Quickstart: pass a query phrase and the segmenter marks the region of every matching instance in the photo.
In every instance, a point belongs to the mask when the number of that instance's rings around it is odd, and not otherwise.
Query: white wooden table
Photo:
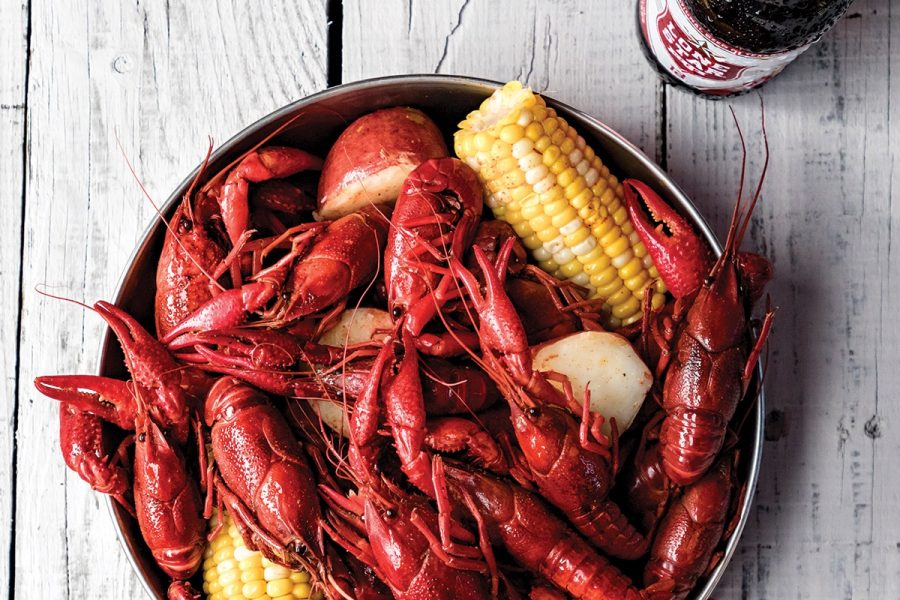
[[[96,494],[66,470],[58,452],[57,405],[37,395],[30,381],[38,374],[94,371],[102,321],[77,306],[41,297],[36,285],[87,302],[110,297],[133,245],[155,215],[128,170],[126,156],[155,199],[161,199],[202,158],[209,134],[221,142],[262,115],[330,84],[393,73],[455,73],[504,80],[516,78],[598,116],[663,164],[721,232],[736,193],[741,155],[728,107],[733,105],[748,133],[751,181],[761,166],[759,102],[752,96],[726,102],[707,102],[661,84],[643,61],[634,29],[634,0],[344,0],[284,0],[259,9],[246,2],[1,0],[0,5],[0,299],[0,373],[7,401],[0,404],[0,587],[16,598],[135,598],[143,596]],[[900,478],[900,418],[898,352],[900,348],[900,244],[893,244],[894,196],[900,197],[900,22],[891,0],[859,0],[832,32],[763,90],[773,161],[748,244],[773,259],[778,275],[770,290],[780,308],[772,345],[765,455],[757,502],[737,553],[716,598],[900,598]]]

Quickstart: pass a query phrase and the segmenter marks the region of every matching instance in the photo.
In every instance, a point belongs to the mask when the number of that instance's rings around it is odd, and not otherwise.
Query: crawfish
[[[455,295],[455,281],[446,273],[446,262],[454,258],[461,258],[474,238],[483,207],[481,186],[474,171],[457,158],[429,159],[411,172],[404,182],[393,212],[385,255],[385,281],[388,297],[388,307],[394,320],[403,320],[403,327],[417,338],[436,315],[441,305]]]
[[[587,400],[579,407],[566,380],[564,384],[565,399],[561,402],[556,399],[558,392],[543,374],[533,370],[524,328],[502,285],[512,243],[508,240],[499,253],[496,266],[491,266],[482,250],[476,246],[474,252],[485,282],[486,294],[482,299],[472,273],[457,263],[451,266],[473,299],[481,320],[480,332],[487,364],[496,363],[499,367],[489,371],[509,405],[515,435],[532,478],[545,498],[563,512],[577,529],[599,548],[617,557],[633,559],[646,552],[647,541],[628,521],[615,503],[607,499],[612,483],[614,457],[609,448],[609,440],[599,432],[600,417],[590,418]],[[580,426],[566,409],[549,402],[534,401],[538,394],[557,403],[584,409]],[[498,362],[490,358],[492,348],[507,349]]]
[[[522,567],[540,575],[575,598],[598,600],[639,600],[642,596],[629,580],[557,517],[540,498],[512,483],[460,467],[450,462],[445,463],[439,458],[435,458],[435,473],[446,476],[450,493],[460,503],[470,501],[484,521],[487,534],[492,542],[503,546]]]
[[[774,313],[768,310],[753,348],[748,351],[747,344],[752,303],[759,296],[772,271],[771,264],[763,257],[737,251],[760,193],[768,161],[768,149],[758,188],[742,218],[740,193],[735,205],[725,246],[719,258],[709,267],[709,252],[689,224],[646,185],[634,180],[624,181],[626,201],[637,232],[642,239],[668,287],[679,298],[674,311],[677,316],[684,315],[674,337],[672,353],[662,352],[669,362],[663,386],[663,407],[667,414],[660,431],[660,449],[663,467],[670,480],[680,485],[687,485],[696,481],[710,468],[722,447],[728,425],[748,387],[757,360],[771,328]],[[672,233],[669,237],[660,227],[653,230],[640,208],[636,191],[656,219],[663,222]]]
[[[637,521],[648,536],[653,532],[668,501],[671,487],[660,463],[658,443],[653,442],[641,447],[627,470],[618,482],[627,512]]]
[[[327,487],[324,491],[331,504],[358,518],[355,528],[334,518],[328,528],[331,536],[358,559],[372,568],[380,579],[387,584],[395,598],[414,600],[424,599],[445,600],[460,598],[482,599],[492,596],[490,586],[485,576],[487,565],[471,556],[456,554],[462,546],[455,543],[445,544],[432,533],[441,527],[440,518],[425,502],[411,497],[403,497],[395,490],[393,494],[383,489],[377,493],[370,489],[361,489],[359,495],[349,500]]]
[[[166,428],[172,435],[177,444],[182,445],[186,442],[198,399],[204,395],[209,385],[209,380],[200,370],[179,365],[171,354],[131,316],[121,309],[109,303],[101,301],[94,304],[94,309],[107,323],[116,335],[121,345],[132,380],[128,382],[92,375],[62,375],[35,378],[36,388],[49,397],[71,405],[126,430],[133,430],[137,414],[136,395],[147,398],[146,409],[153,420]]]
[[[177,580],[188,580],[201,564],[205,541],[204,536],[205,522],[202,516],[202,500],[195,482],[186,469],[183,459],[177,450],[171,445],[163,432],[139,405],[135,426],[134,487],[135,510],[142,536],[156,561],[167,575]]]
[[[496,266],[491,265],[484,251],[476,245],[472,250],[484,278],[484,294],[482,294],[478,280],[459,260],[451,260],[450,267],[452,273],[465,289],[480,321],[478,338],[483,351],[483,358],[490,370],[496,373],[500,370],[505,371],[515,384],[522,387],[529,395],[539,400],[564,405],[567,401],[542,372],[533,369],[532,358],[524,326],[512,302],[504,289],[507,267],[515,243],[515,239],[510,238],[505,241],[498,254]]]
[[[330,223],[301,226],[301,230],[293,239],[290,251],[274,264],[257,273],[241,287],[228,290],[210,299],[186,317],[161,339],[165,344],[181,346],[180,337],[192,333],[228,329],[241,326],[257,313],[271,323],[288,323],[320,311],[341,307],[350,291],[370,281],[378,268],[380,252],[387,232],[387,221],[379,208],[368,207]]]
[[[527,251],[511,225],[501,220],[487,220],[480,223],[472,246],[480,248],[490,263],[495,263],[503,246],[507,243],[513,244],[506,271],[505,290],[519,315],[524,326],[529,344],[536,344],[554,339],[578,331],[577,320],[573,314],[562,309],[548,285],[559,285],[558,279],[534,279],[544,272],[532,270],[527,264]],[[479,276],[478,262],[473,252],[466,252],[464,264],[467,269]]]
[[[682,495],[673,502],[661,523],[650,552],[650,558],[644,569],[644,583],[647,587],[649,598],[684,598],[694,586],[698,578],[707,571],[712,556],[722,537],[735,484],[732,457],[724,457],[697,482],[687,487]]]
[[[509,417],[509,409],[499,406],[470,418],[458,416],[448,416],[429,419],[425,442],[428,447],[439,452],[455,453],[464,452],[471,462],[493,472],[501,474],[516,474],[513,454],[509,444],[513,435]]]
[[[295,148],[282,146],[267,146],[249,151],[234,168],[230,170],[220,188],[217,186],[221,175],[215,178],[203,188],[200,192],[215,191],[223,222],[232,246],[238,246],[250,222],[249,199],[249,184],[282,179],[306,170],[320,170],[323,163],[321,159],[306,152]],[[290,196],[279,193],[279,200]]]
[[[263,394],[233,378],[225,377],[213,384],[206,401],[204,419],[211,432],[212,453],[218,473],[215,477],[215,488],[228,506],[234,520],[238,523],[248,547],[257,548],[273,561],[289,566],[302,566],[314,574],[318,565],[310,560],[310,556],[322,561],[324,553],[320,524],[321,517],[315,480],[303,449],[284,418],[271,404]]]
[[[437,514],[423,498],[409,495],[376,473],[371,437],[378,423],[377,400],[378,393],[367,390],[358,400],[350,420],[349,469],[346,474],[357,489],[356,496],[346,497],[331,484],[319,486],[330,509],[327,530],[330,536],[356,558],[374,570],[378,577],[388,585],[396,598],[432,598],[439,599],[496,597],[496,578],[492,576],[490,585],[485,575],[496,571],[490,548],[483,536],[480,550],[457,541],[468,542],[473,539],[469,533],[451,519],[448,498],[442,482],[430,482],[438,507]],[[388,361],[388,340],[376,361]],[[434,534],[436,529],[440,534],[440,539]]]
[[[453,364],[435,357],[422,357],[420,361],[420,377],[425,411],[428,416],[439,416],[461,414],[468,414],[481,411],[493,406],[499,397],[492,381],[481,371],[470,366]],[[374,360],[363,358],[338,368],[331,368],[317,374],[316,379],[329,393],[354,399],[364,393]],[[310,386],[309,391],[314,392],[314,386]]]
[[[181,321],[213,297],[217,284],[211,275],[225,259],[226,253],[217,220],[218,212],[215,200],[205,193],[198,193],[192,197],[192,190],[188,190],[169,222],[158,263],[156,277],[155,316],[156,332],[162,338]]]
[[[385,279],[389,309],[399,331],[387,339],[373,366],[368,391],[356,403],[361,435],[351,449],[351,460],[362,459],[374,465],[373,445],[379,414],[377,395],[381,389],[386,413],[403,471],[414,485],[434,498],[430,457],[424,448],[426,414],[423,388],[419,373],[417,344],[425,327],[437,314],[442,305],[455,295],[455,280],[446,270],[447,261],[458,260],[472,239],[482,211],[482,191],[474,171],[456,158],[425,160],[405,180],[392,215],[385,256]],[[431,349],[452,347],[459,334],[456,338],[447,335],[448,343],[434,343],[423,348]]]

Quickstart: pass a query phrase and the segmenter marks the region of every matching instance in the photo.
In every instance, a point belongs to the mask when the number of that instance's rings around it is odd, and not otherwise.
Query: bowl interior
[[[468,112],[474,109],[501,84],[494,82],[467,78],[429,75],[393,77],[359,82],[336,87],[295,102],[271,114],[250,126],[217,149],[212,156],[206,174],[215,174],[249,149],[280,129],[271,142],[295,146],[324,156],[335,139],[352,120],[375,109],[400,105],[416,106],[433,118],[447,135],[448,146],[452,148],[451,133]],[[574,125],[618,176],[640,178],[690,220],[718,253],[720,247],[713,233],[691,202],[667,176],[637,148],[596,119],[547,97],[549,104]],[[137,247],[116,291],[114,302],[128,311],[152,331],[156,263],[162,244],[165,229],[160,221],[154,221]],[[733,552],[747,517],[755,487],[760,453],[762,396],[747,427],[742,477],[747,483],[741,516],[737,529],[726,545],[725,556],[695,596],[704,600],[712,591]],[[165,599],[168,581],[156,565],[143,544],[135,521],[114,501],[109,500],[109,507],[121,541],[147,592],[154,598]],[[120,348],[108,330],[101,344],[99,374],[114,377],[127,377]],[[176,188],[163,207],[163,214],[170,216],[196,174],[196,169]]]

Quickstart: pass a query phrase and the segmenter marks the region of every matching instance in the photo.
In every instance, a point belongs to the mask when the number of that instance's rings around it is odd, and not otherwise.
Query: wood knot
[[[864,425],[864,431],[865,435],[874,440],[882,437],[881,420],[878,415],[873,415]]]

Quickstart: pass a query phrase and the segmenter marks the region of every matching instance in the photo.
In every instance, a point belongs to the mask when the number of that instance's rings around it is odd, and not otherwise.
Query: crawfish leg
[[[348,449],[348,458],[356,476],[365,481],[369,481],[377,471],[376,466],[379,448],[376,442],[381,415],[380,393],[382,380],[386,367],[393,357],[393,338],[388,338],[382,346],[371,368],[369,380],[364,387],[364,391],[355,402],[353,413],[350,420],[350,435],[351,443]]]
[[[748,356],[743,373],[743,380],[745,386],[744,393],[746,393],[746,387],[748,386],[754,370],[771,331],[775,314],[774,309],[768,308],[763,320],[759,334]]]

